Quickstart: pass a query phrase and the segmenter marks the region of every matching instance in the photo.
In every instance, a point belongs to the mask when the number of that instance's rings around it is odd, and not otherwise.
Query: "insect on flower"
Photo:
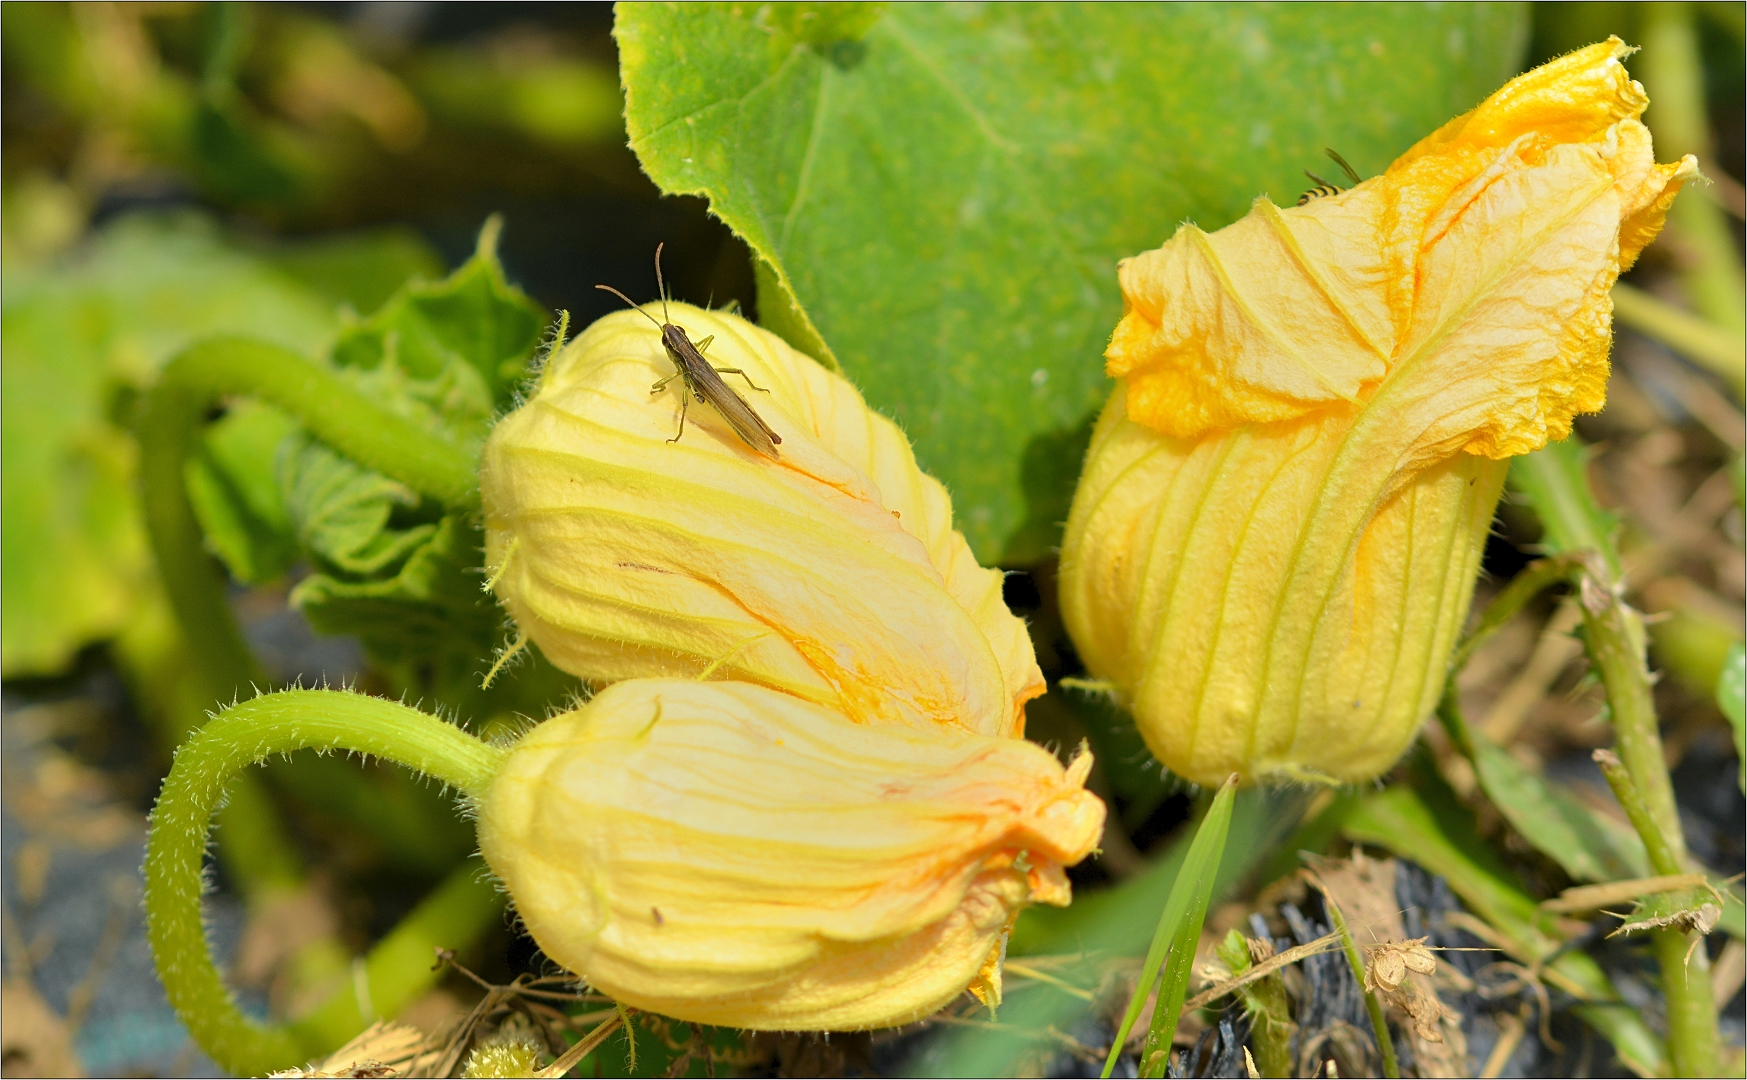
[[[1301,194],[1296,204],[1302,206],[1317,198],[1339,194],[1346,189],[1332,183],[1304,169],[1305,174],[1319,185]],[[1331,148],[1325,148],[1325,153],[1340,166],[1354,186],[1361,182],[1361,178],[1348,162],[1337,152]]]
[[[681,411],[678,433],[668,442],[677,442],[683,434],[690,398],[713,406],[740,438],[754,450],[772,459],[780,457],[776,447],[782,440],[743,399],[720,377],[724,374],[740,374],[753,389],[768,393],[765,388],[757,386],[744,371],[738,368],[716,368],[705,358],[704,352],[713,340],[713,335],[694,344],[683,328],[671,322],[668,316],[668,297],[661,271],[660,258],[663,245],[657,244],[655,266],[664,312],[662,320],[656,320],[617,289],[607,285],[596,285],[597,289],[612,293],[659,326],[663,345],[676,370],[673,374],[658,380],[651,386],[651,395],[659,393],[675,378],[681,379],[685,389],[681,397]]]

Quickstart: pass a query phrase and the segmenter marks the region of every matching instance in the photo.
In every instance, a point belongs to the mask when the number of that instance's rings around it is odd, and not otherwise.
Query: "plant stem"
[[[1672,785],[1664,755],[1645,657],[1645,632],[1640,618],[1620,597],[1620,563],[1612,541],[1612,518],[1596,505],[1584,479],[1582,445],[1573,439],[1515,460],[1512,475],[1542,518],[1548,543],[1559,553],[1581,557],[1585,549],[1596,554],[1572,574],[1583,620],[1585,649],[1606,693],[1621,765],[1622,804],[1631,817],[1638,805],[1634,822],[1657,874],[1684,872],[1687,854]],[[1710,986],[1708,953],[1695,933],[1664,929],[1652,932],[1653,945],[1662,973],[1668,1019],[1667,1054],[1674,1076],[1716,1075],[1719,1047],[1715,1004]]]
[[[1292,1075],[1291,1038],[1293,1027],[1284,981],[1277,971],[1238,989],[1237,993],[1251,1022],[1251,1040],[1254,1045],[1257,1072],[1266,1077],[1288,1077]],[[1252,957],[1249,944],[1241,933],[1234,928],[1217,950],[1217,954],[1234,976],[1250,971],[1256,957]],[[1261,942],[1267,948],[1265,954],[1271,954],[1271,945]]]
[[[1592,756],[1600,768],[1631,823],[1644,842],[1649,863],[1655,874],[1665,876],[1678,875],[1684,872],[1682,862],[1668,844],[1661,829],[1657,827],[1629,774],[1617,756],[1607,750],[1595,750]]]
[[[312,435],[343,455],[455,510],[478,506],[478,461],[449,441],[383,409],[328,370],[287,349],[254,339],[220,336],[197,343],[172,360],[160,377],[159,387],[179,389],[208,404],[228,395],[249,395],[276,406],[300,422]]]
[[[1571,555],[1561,555],[1535,561],[1520,571],[1486,608],[1471,631],[1465,635],[1453,653],[1448,666],[1448,677],[1452,680],[1466,664],[1478,647],[1506,624],[1530,601],[1550,587],[1567,582],[1574,570],[1582,565],[1582,559]]]
[[[1671,852],[1677,868],[1656,870],[1660,873],[1683,873],[1685,847],[1672,785],[1667,770],[1648,674],[1644,663],[1642,627],[1636,616],[1606,586],[1591,579],[1579,588],[1586,646],[1592,663],[1605,689],[1615,733],[1618,754],[1665,848]]]
[[[1400,1077],[1399,1065],[1382,1006],[1375,993],[1365,988],[1366,977],[1364,963],[1339,906],[1326,890],[1322,890],[1325,907],[1336,930],[1340,935],[1343,949],[1354,978],[1361,989],[1381,1055],[1384,1075],[1395,1080]]]
[[[201,919],[202,867],[211,817],[235,773],[270,756],[303,749],[342,750],[383,757],[441,781],[476,799],[483,794],[506,752],[407,706],[350,693],[331,691],[287,691],[257,698],[228,707],[180,748],[153,813],[145,863],[147,933],[168,998],[198,1043],[223,1066],[238,1073],[253,1074],[294,1065],[332,1047],[303,1039],[320,1033],[260,1024],[242,1015],[211,960]],[[403,942],[429,929],[443,929],[443,918],[415,920],[419,928],[365,965],[404,966]],[[462,914],[478,908],[460,904]]]
[[[144,400],[136,425],[140,446],[144,512],[156,563],[181,636],[186,639],[187,678],[200,683],[188,716],[199,719],[213,704],[236,700],[271,686],[231,613],[225,573],[208,551],[186,487],[186,467],[198,449],[208,408],[227,394],[253,394],[287,411],[333,447],[433,498],[453,497],[462,506],[477,495],[472,461],[448,443],[377,407],[327,371],[280,347],[241,338],[212,338],[190,348],[171,361]],[[406,817],[363,775],[300,765],[305,783],[345,796],[344,802],[371,808],[353,816],[381,836],[386,847],[413,860],[446,864],[451,855],[440,841],[410,845],[393,835],[393,825]],[[295,866],[291,847],[270,816],[219,832],[222,853],[247,892],[254,884],[242,866],[263,861]],[[238,807],[267,805],[264,792],[244,796]],[[194,724],[171,723],[173,743]],[[279,854],[256,856],[262,844]],[[247,788],[259,785],[252,776],[239,781]],[[247,832],[252,839],[246,846],[238,833]]]
[[[140,448],[140,469],[144,515],[157,566],[169,603],[195,666],[194,676],[203,681],[203,705],[234,699],[270,682],[249,648],[231,612],[222,570],[205,549],[203,533],[187,493],[185,470],[198,442],[208,400],[165,378],[146,395],[136,425]]]

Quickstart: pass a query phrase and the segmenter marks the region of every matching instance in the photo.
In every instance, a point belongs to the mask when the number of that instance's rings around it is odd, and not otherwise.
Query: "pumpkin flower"
[[[1259,198],[1246,218],[1211,234],[1186,224],[1163,247],[1124,261],[1118,270],[1126,309],[1106,351],[1108,373],[1122,380],[1099,421],[1070,517],[1062,561],[1064,619],[1088,667],[1130,705],[1149,747],[1171,770],[1199,783],[1287,774],[1365,781],[1391,766],[1437,701],[1450,645],[1464,621],[1485,538],[1510,458],[1568,435],[1573,416],[1603,407],[1611,332],[1610,286],[1657,232],[1694,159],[1658,166],[1641,116],[1648,100],[1620,63],[1630,50],[1613,38],[1530,71],[1418,143],[1381,174],[1342,193],[1284,209]]]
[[[621,311],[597,322],[549,360],[529,401],[497,425],[485,449],[482,476],[488,566],[499,597],[522,629],[558,667],[598,684],[634,677],[700,675],[755,682],[833,709],[856,721],[962,728],[988,735],[1022,735],[1024,703],[1045,688],[1025,627],[1003,604],[1000,572],[981,568],[951,521],[951,502],[941,484],[920,471],[907,441],[894,424],[871,410],[850,383],[739,316],[674,303],[669,313],[716,367],[743,371],[723,376],[782,440],[774,460],[744,443],[713,408],[693,402],[677,442],[684,384],[676,378],[655,394],[650,386],[675,372],[656,327],[639,311]]]
[[[860,724],[801,698],[749,683],[642,679],[613,684],[581,708],[536,726],[512,748],[480,806],[480,849],[514,899],[521,919],[545,953],[621,1003],[690,1021],[772,1030],[850,1030],[900,1024],[928,1015],[967,988],[998,996],[1001,952],[1013,917],[1027,903],[1067,904],[1071,893],[1062,869],[1089,854],[1101,833],[1104,805],[1082,787],[1092,761],[1084,754],[1066,768],[1036,744],[933,725]]]

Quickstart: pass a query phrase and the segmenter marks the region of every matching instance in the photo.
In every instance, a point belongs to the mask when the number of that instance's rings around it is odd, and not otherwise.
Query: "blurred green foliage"
[[[368,301],[415,273],[429,273],[436,261],[422,242],[403,232],[288,248],[248,247],[223,237],[210,220],[194,213],[118,218],[73,254],[37,265],[8,259],[2,318],[6,363],[0,367],[5,527],[0,571],[9,582],[4,594],[4,669],[7,674],[51,674],[64,668],[80,647],[118,632],[149,569],[133,486],[133,448],[127,430],[132,399],[170,355],[207,334],[243,331],[306,353],[320,348],[340,327],[336,301]],[[239,448],[221,431],[216,453],[235,460]],[[321,273],[320,290],[306,282]]]

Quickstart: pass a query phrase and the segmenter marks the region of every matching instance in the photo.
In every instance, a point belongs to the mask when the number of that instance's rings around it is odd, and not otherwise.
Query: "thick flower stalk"
[[[642,313],[625,311],[600,320],[552,357],[529,401],[497,426],[486,448],[481,480],[490,572],[500,598],[520,626],[557,666],[599,684],[632,677],[701,674],[755,682],[840,711],[854,720],[963,728],[989,735],[1023,734],[1023,704],[1045,688],[1024,625],[1003,605],[1000,573],[980,567],[951,521],[951,503],[940,483],[922,473],[897,426],[870,410],[852,385],[738,316],[674,303],[669,312],[717,367],[744,371],[724,377],[782,440],[775,460],[755,452],[709,407],[693,402],[678,442],[682,381],[651,394],[652,383],[675,373],[656,329]]]
[[[1099,422],[1071,514],[1063,555],[1063,615],[1088,667],[1128,702],[1150,747],[1171,770],[1200,783],[1277,774],[1365,781],[1391,766],[1436,702],[1450,646],[1463,621],[1508,458],[1568,435],[1572,419],[1605,403],[1613,281],[1659,231],[1666,210],[1696,162],[1656,165],[1642,115],[1648,101],[1619,62],[1630,50],[1613,38],[1527,73],[1417,144],[1382,174],[1340,194],[1283,209],[1262,198],[1244,219],[1211,235],[1186,225],[1165,245],[1120,265],[1126,310],[1106,352],[1108,372],[1122,380]]]
[[[507,886],[523,922],[546,953],[622,1003],[687,1020],[772,1030],[860,1029],[904,1023],[928,1015],[968,987],[998,994],[1000,952],[1012,918],[1027,902],[1066,904],[1071,893],[1062,869],[1089,854],[1101,833],[1104,806],[1082,786],[1091,761],[1084,754],[1065,770],[1050,753],[1029,742],[934,727],[858,723],[800,698],[748,683],[642,679],[616,683],[579,709],[539,724],[512,749],[480,805],[480,849]]]

